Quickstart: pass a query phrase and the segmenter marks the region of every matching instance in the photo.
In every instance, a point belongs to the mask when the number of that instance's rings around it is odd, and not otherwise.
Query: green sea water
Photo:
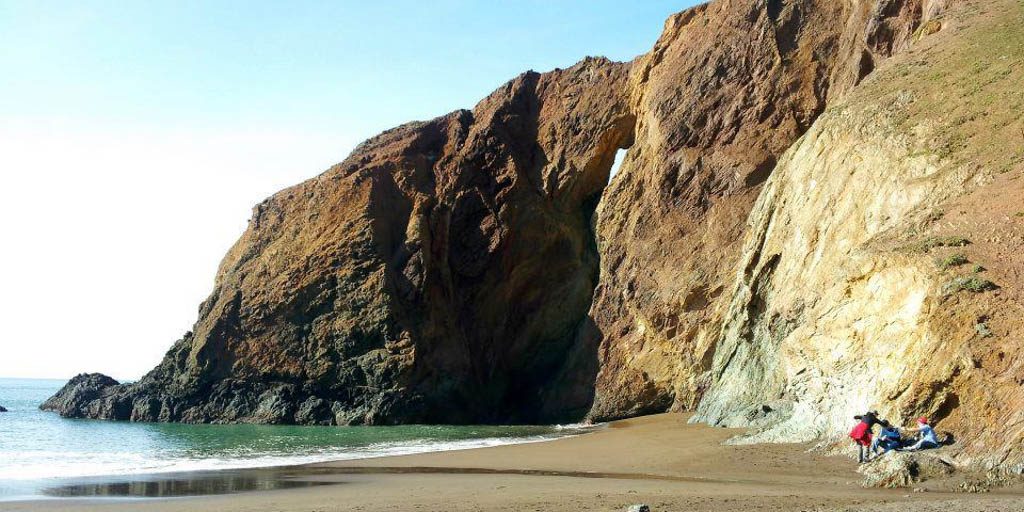
[[[380,427],[334,427],[235,425],[197,425],[119,422],[91,420],[65,419],[53,413],[40,411],[38,406],[62,386],[65,381],[28,379],[0,379],[0,403],[10,411],[0,414],[0,500],[30,496],[42,483],[72,477],[93,477],[107,475],[131,475],[291,465],[329,460],[338,460],[461,449],[546,440],[581,433],[593,428],[579,425],[556,426],[472,426],[416,425]]]

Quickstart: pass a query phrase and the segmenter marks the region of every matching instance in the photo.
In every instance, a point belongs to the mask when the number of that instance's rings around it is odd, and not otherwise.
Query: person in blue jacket
[[[891,450],[902,448],[902,438],[899,429],[891,425],[885,424],[872,444],[871,448],[872,456],[884,454]],[[882,450],[881,454],[877,454],[880,447]]]

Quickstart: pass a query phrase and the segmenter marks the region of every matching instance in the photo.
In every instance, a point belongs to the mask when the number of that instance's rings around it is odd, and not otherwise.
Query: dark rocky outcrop
[[[5,407],[1,406],[0,407],[0,413],[7,412],[9,412]]]
[[[105,375],[98,373],[83,373],[74,377],[55,394],[43,403],[40,408],[44,410],[53,411],[67,417],[94,417],[106,410],[120,409],[122,407],[115,396],[119,386],[119,382]]]
[[[536,422],[580,418],[589,408],[592,377],[575,376],[568,386],[562,369],[580,324],[585,321],[598,275],[591,219],[618,149],[631,145],[634,121],[626,96],[629,65],[592,57],[566,70],[521,74],[472,109],[392,129],[363,143],[344,161],[315,178],[274,195],[255,208],[247,231],[223,260],[212,295],[202,304],[196,327],[173,346],[159,366],[136,383],[109,388],[74,382],[48,406],[66,415],[142,421],[368,424],[414,422]]]

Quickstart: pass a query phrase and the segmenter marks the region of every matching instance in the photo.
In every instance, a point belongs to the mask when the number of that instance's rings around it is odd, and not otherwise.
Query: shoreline
[[[179,498],[129,498],[107,499],[68,497],[3,502],[4,511],[76,510],[113,511],[146,509],[163,511],[208,510],[298,511],[303,510],[522,510],[568,508],[591,510],[621,510],[632,503],[647,503],[655,510],[761,510],[765,511],[814,510],[872,510],[898,506],[900,510],[947,510],[952,502],[962,512],[985,509],[996,499],[999,510],[1024,510],[1024,494],[1005,491],[984,496],[956,494],[939,490],[919,493],[906,489],[886,490],[861,488],[856,462],[847,457],[808,453],[805,445],[722,445],[722,441],[742,431],[687,424],[685,414],[663,414],[613,422],[597,431],[547,441],[480,448],[286,466],[111,479],[117,482],[96,482],[96,492],[133,490],[159,493],[178,492]]]
[[[386,442],[350,448],[344,453],[316,455],[309,454],[219,461],[223,466],[182,468],[178,469],[158,468],[122,473],[77,474],[65,476],[46,476],[0,480],[10,489],[27,489],[27,494],[6,495],[0,491],[0,503],[84,497],[120,499],[189,496],[198,496],[283,488],[289,488],[288,481],[281,478],[323,473],[322,469],[313,469],[317,465],[461,451],[550,442],[597,432],[609,427],[608,423],[586,424],[579,423],[543,426],[553,429],[551,433],[508,437],[485,437],[446,441],[428,440],[422,443],[400,442]],[[182,481],[205,482],[224,481],[228,488],[187,489],[183,492],[173,489],[165,491],[148,489],[154,483]],[[125,484],[134,484],[133,489],[123,489]],[[203,466],[201,459],[190,461]],[[267,464],[268,459],[276,462]]]

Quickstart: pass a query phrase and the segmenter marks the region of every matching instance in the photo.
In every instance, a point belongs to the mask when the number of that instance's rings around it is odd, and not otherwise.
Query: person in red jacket
[[[853,416],[855,420],[859,420],[859,423],[850,431],[849,435],[858,446],[858,457],[859,463],[864,463],[871,460],[870,447],[872,443],[872,429],[875,424],[883,426],[888,426],[888,422],[884,420],[879,419],[877,411],[869,411],[862,415]]]

